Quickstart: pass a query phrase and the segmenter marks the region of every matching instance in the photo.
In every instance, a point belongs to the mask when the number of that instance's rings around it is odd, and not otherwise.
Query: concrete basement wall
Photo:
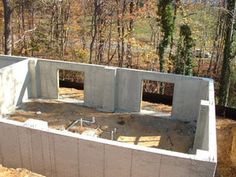
[[[140,105],[142,98],[142,80],[148,80],[175,83],[173,101],[172,118],[185,121],[192,121],[197,120],[199,113],[199,109],[201,100],[208,100],[208,92],[210,79],[199,78],[163,73],[154,72],[120,68],[102,66],[60,61],[36,59],[30,60],[30,68],[32,80],[37,82],[32,84],[32,95],[36,98],[41,98],[58,99],[58,69],[77,71],[81,71],[85,73],[85,81],[84,85],[85,97],[85,105],[91,107],[97,108],[103,111],[114,112],[114,111],[121,112],[140,112]]]
[[[173,107],[172,110],[172,118],[185,121],[192,121],[198,118],[200,102],[203,99],[208,99],[208,84],[211,79],[206,79],[179,75],[163,73],[146,71],[117,68],[117,105],[116,109],[121,110],[127,112],[140,112],[140,102],[142,99],[141,95],[142,89],[142,81],[145,80],[159,81],[161,82],[174,83]]]
[[[24,100],[28,99],[29,74],[28,71],[28,60],[23,60],[9,66],[0,69],[0,114],[8,114],[13,111],[14,111],[16,106],[20,104]],[[0,58],[0,66],[2,62]]]
[[[212,160],[215,161],[217,160],[217,151],[216,146],[217,148],[216,139],[216,124],[215,109],[214,90],[214,85],[213,81],[209,83],[209,100],[202,100],[201,102],[200,113],[197,122],[197,127],[194,142],[193,148],[193,152],[196,153],[197,150],[203,150],[208,151],[211,155]]]
[[[0,55],[0,69],[4,68],[5,67],[21,61],[26,60],[26,58],[24,57],[16,57],[10,56]]]
[[[216,163],[208,160],[201,160],[195,155],[191,155],[163,150],[147,148],[97,138],[87,137],[82,135],[59,131],[50,129],[46,130],[40,130],[24,127],[21,123],[9,120],[0,119],[0,163],[8,167],[19,168],[25,168],[44,175],[52,177],[109,177],[213,177],[214,175]]]
[[[59,88],[58,71],[61,69],[65,70],[80,71],[85,73],[84,88],[84,104],[87,106],[96,108],[100,109],[104,111],[115,112],[115,95],[116,69],[111,67],[102,66],[85,64],[78,63],[57,61],[47,60],[31,60],[30,68],[32,79],[36,81],[35,86],[31,86],[36,89],[34,89],[32,94],[33,94],[35,98],[39,98],[58,99],[58,86]]]

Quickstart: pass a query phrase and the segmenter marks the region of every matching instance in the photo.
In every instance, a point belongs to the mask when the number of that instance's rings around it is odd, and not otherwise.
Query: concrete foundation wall
[[[0,69],[0,114],[7,114],[13,111],[14,111],[16,106],[22,103],[22,101],[28,99],[29,85],[29,79],[28,64],[28,60],[24,60],[16,63],[4,68]]]
[[[0,163],[8,167],[19,168],[19,167],[28,169],[41,174],[52,177],[62,177],[66,176],[71,177],[154,177],[213,177],[215,169],[216,163],[209,160],[199,160],[196,155],[190,155],[163,150],[146,148],[97,138],[93,138],[67,132],[63,132],[55,130],[39,130],[23,127],[21,123],[0,119]]]
[[[197,120],[197,127],[193,149],[193,154],[187,154],[151,148],[148,148],[96,138],[88,137],[68,132],[64,132],[50,129],[46,130],[40,130],[24,127],[22,123],[3,119],[0,119],[0,163],[6,166],[15,168],[22,167],[47,176],[111,177],[214,177],[217,159],[216,150],[216,142],[214,88],[214,84],[212,80],[203,78],[189,77],[178,75],[136,70],[68,62],[30,58],[26,60],[14,57],[12,59],[13,63],[0,69],[0,104],[1,114],[6,114],[15,110],[16,106],[26,99],[31,98],[37,98],[58,99],[58,71],[61,69],[65,70],[80,71],[85,73],[84,93],[85,95],[84,105],[111,112],[117,111],[128,112],[139,112],[142,92],[142,80],[148,80],[175,83],[173,101],[172,118],[185,121],[192,121]],[[3,63],[0,56],[0,65]],[[11,57],[6,58],[11,60]]]
[[[106,111],[112,112],[115,111],[115,81],[116,83],[115,76],[116,72],[115,68],[103,66],[83,64],[68,62],[64,62],[48,60],[36,60],[34,61],[30,61],[35,63],[30,65],[35,67],[35,72],[32,67],[31,71],[33,71],[37,86],[34,91],[33,95],[37,98],[37,97],[53,99],[58,99],[58,88],[59,84],[58,75],[59,70],[67,70],[84,72],[85,76],[84,85],[84,103],[86,106],[93,107]]]
[[[162,73],[137,70],[102,66],[60,61],[44,60],[38,59],[40,60],[31,60],[30,63],[31,68],[30,70],[34,78],[37,82],[32,87],[34,97],[57,99],[58,97],[58,70],[62,69],[65,70],[80,71],[85,73],[84,93],[85,98],[84,102],[86,106],[97,108],[104,111],[115,112],[113,111],[124,112],[139,112],[142,98],[142,80],[149,80],[174,83],[173,107],[172,112],[172,118],[185,121],[190,121],[197,120],[199,114],[200,100],[208,100],[209,79],[198,78]]]
[[[209,100],[202,100],[201,102],[200,113],[197,122],[197,127],[194,141],[193,150],[194,153],[199,150],[204,150],[210,153],[211,155],[212,160],[217,160],[217,151],[216,146],[217,148],[216,139],[216,126],[215,109],[214,90],[214,83],[210,81],[209,86]]]
[[[0,69],[1,69],[5,67],[24,60],[27,58],[23,57],[19,57],[7,56],[1,56],[0,54]]]
[[[140,112],[140,100],[142,100],[142,81],[145,80],[159,81],[162,82],[173,83],[174,85],[173,105],[172,110],[172,118],[185,121],[192,121],[197,119],[199,114],[198,109],[200,105],[200,101],[203,100],[208,99],[208,88],[209,90],[208,84],[210,80],[201,78],[183,76],[179,75],[146,71],[135,70],[119,68],[117,71],[117,105],[116,109],[128,112]]]

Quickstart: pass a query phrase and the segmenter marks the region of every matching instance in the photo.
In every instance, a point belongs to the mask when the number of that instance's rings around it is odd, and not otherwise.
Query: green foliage
[[[173,17],[174,10],[173,5],[173,1],[171,0],[160,0],[158,8],[158,11],[157,15],[158,15],[160,19],[160,25],[162,34],[163,32],[163,37],[159,45],[159,55],[160,67],[160,71],[163,72],[164,70],[164,66],[165,62],[164,57],[165,50],[168,46],[172,35],[173,35],[174,26]]]
[[[180,26],[180,35],[178,43],[177,53],[175,57],[174,58],[175,73],[178,74],[188,75],[192,75],[193,66],[192,57],[192,48],[194,45],[194,40],[193,40],[191,35],[192,35],[190,27],[186,24]]]
[[[235,98],[236,90],[236,66],[234,66],[232,70],[231,80],[230,85],[230,90],[229,95],[228,106],[232,107],[236,107],[236,96]]]
[[[229,0],[228,2],[227,9],[229,12],[227,13],[226,20],[226,31],[225,40],[224,55],[222,69],[220,81],[219,100],[219,104],[223,106],[227,106],[228,104],[229,99],[230,79],[232,72],[232,63],[234,55],[233,52],[233,42],[235,30],[234,31],[235,20],[234,16],[230,15],[235,13],[235,5],[236,1],[234,0]]]

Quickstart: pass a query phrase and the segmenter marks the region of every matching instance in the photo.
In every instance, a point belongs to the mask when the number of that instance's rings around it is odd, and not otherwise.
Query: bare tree
[[[98,0],[94,0],[94,5],[93,9],[94,8],[92,17],[91,28],[91,33],[92,39],[90,45],[90,50],[89,63],[91,64],[92,62],[93,50],[95,42],[97,35],[97,17],[99,5],[97,1]]]
[[[10,0],[2,0],[4,9],[4,44],[5,42],[4,49],[4,54],[7,55],[11,55],[12,53],[12,46],[11,29],[11,15],[12,11],[10,3]]]
[[[131,0],[129,4],[129,8],[130,18],[128,30],[129,36],[129,38],[127,46],[127,55],[126,53],[127,61],[127,67],[130,67],[131,69],[132,65],[132,49],[131,42],[133,35],[133,30],[134,22],[133,18],[134,6],[134,2],[135,1]]]

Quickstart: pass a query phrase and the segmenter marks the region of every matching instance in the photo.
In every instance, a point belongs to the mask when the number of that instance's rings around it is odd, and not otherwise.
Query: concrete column
[[[38,61],[39,65],[39,70],[40,78],[38,82],[40,82],[40,84],[39,84],[41,88],[40,87],[41,92],[40,96],[43,98],[52,99],[57,99],[58,97],[58,73],[56,65],[52,62],[50,62]]]
[[[172,112],[172,118],[175,119],[185,121],[192,121],[197,119],[198,115],[199,112],[198,112],[200,104],[200,99],[201,101],[200,94],[201,90],[200,83],[200,82],[201,81],[192,79],[193,80],[187,79],[185,80],[178,80],[175,82],[173,99]]]
[[[37,60],[35,59],[30,59],[29,62],[29,77],[30,75],[29,80],[30,84],[29,85],[29,91],[30,89],[29,96],[31,98],[37,98],[39,97],[38,93],[38,89],[39,89],[41,88],[37,87],[38,77],[37,73],[38,74],[37,72],[36,74],[37,70],[36,72],[37,68]]]
[[[104,75],[103,80],[104,78],[103,93],[103,105],[102,110],[105,111],[110,112],[114,112],[115,110],[115,101],[116,87],[116,77],[117,71],[116,73],[116,68],[106,67],[104,69]]]
[[[135,71],[122,69],[118,68],[120,69],[117,69],[117,83],[116,87],[117,89],[117,93],[116,97],[117,101],[116,107],[117,111],[128,112],[139,112],[140,110],[141,97],[142,93],[142,72]]]

